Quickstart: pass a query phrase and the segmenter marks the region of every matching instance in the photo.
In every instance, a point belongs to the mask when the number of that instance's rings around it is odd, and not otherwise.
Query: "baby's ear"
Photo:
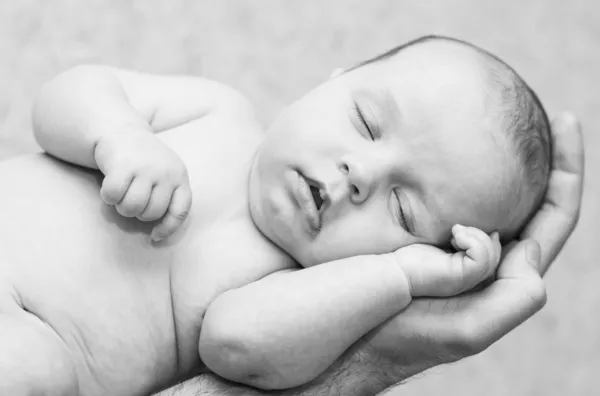
[[[330,79],[332,79],[337,77],[344,73],[345,70],[342,68],[337,68],[333,70],[330,76]]]

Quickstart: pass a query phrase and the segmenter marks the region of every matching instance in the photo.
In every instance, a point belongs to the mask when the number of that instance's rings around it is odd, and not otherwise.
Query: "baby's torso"
[[[0,196],[3,224],[0,228],[0,288],[5,289],[0,298],[0,304],[8,304],[11,295],[26,309],[51,326],[64,341],[75,361],[83,390],[89,394],[132,395],[142,393],[202,370],[197,351],[198,336],[205,310],[212,299],[223,291],[249,283],[273,271],[293,265],[290,259],[264,239],[252,223],[246,205],[246,187],[248,166],[260,137],[258,126],[248,115],[240,118],[215,115],[158,136],[182,156],[188,167],[194,202],[190,216],[184,227],[171,239],[157,245],[150,244],[149,235],[152,225],[123,218],[99,199],[100,179],[97,174],[60,163],[43,156],[24,157],[0,164],[0,180],[5,190]]]
[[[264,237],[253,224],[248,208],[248,175],[255,150],[262,139],[262,132],[251,114],[240,113],[233,117],[226,115],[218,115],[201,120],[182,129],[161,134],[161,138],[177,151],[187,164],[193,192],[193,204],[191,213],[184,230],[173,239],[178,257],[171,274],[174,307],[179,345],[179,361],[186,367],[196,367],[199,362],[197,346],[203,315],[209,303],[218,295],[229,289],[237,288],[257,280],[275,271],[295,266],[294,261]]]

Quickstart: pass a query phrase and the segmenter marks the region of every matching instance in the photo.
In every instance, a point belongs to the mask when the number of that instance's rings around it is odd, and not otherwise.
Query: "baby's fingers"
[[[124,198],[120,202],[115,205],[117,211],[124,217],[135,217],[141,214],[145,209],[148,203],[152,189],[152,184],[148,181],[144,180],[139,177],[135,177],[128,188]]]
[[[100,192],[101,197],[104,202],[109,205],[115,205],[122,201],[133,179],[133,174],[129,172],[112,172],[105,176],[102,184]]]
[[[151,193],[150,199],[147,206],[141,214],[136,217],[142,221],[154,221],[163,217],[167,211],[173,195],[173,187],[168,185],[160,184],[154,186]]]
[[[191,208],[192,200],[192,195],[191,190],[188,184],[185,184],[178,187],[174,192],[169,205],[167,212],[161,221],[153,230],[151,235],[152,241],[159,241],[171,235],[180,227],[187,217]]]
[[[473,261],[484,269],[486,273],[490,273],[492,269],[496,266],[500,258],[500,250],[499,239],[497,233],[493,233],[491,238],[481,230],[473,227],[466,227],[459,225],[455,225],[452,230],[454,235],[452,241],[452,245],[458,250],[464,250],[466,253],[465,262]]]

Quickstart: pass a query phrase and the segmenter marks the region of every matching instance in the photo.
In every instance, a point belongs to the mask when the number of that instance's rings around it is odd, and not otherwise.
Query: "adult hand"
[[[555,119],[552,125],[553,155],[552,167],[548,190],[542,206],[520,235],[520,240],[508,246],[497,273],[497,279],[487,287],[478,291],[447,299],[416,299],[402,312],[369,334],[366,343],[372,356],[376,356],[381,369],[377,372],[387,377],[378,379],[387,385],[398,382],[436,365],[456,361],[481,352],[526,320],[543,307],[547,299],[542,276],[564,245],[578,221],[582,194],[584,169],[583,140],[579,124],[573,115],[563,114]]]

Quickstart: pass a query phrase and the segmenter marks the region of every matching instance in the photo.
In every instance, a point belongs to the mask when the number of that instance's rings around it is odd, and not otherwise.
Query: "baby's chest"
[[[226,291],[244,286],[258,280],[271,273],[293,266],[293,261],[264,238],[254,226],[250,218],[237,218],[206,225],[198,224],[201,218],[192,216],[187,235],[194,235],[194,241],[186,250],[185,255],[179,257],[172,270],[171,284],[173,307],[176,323],[179,352],[182,367],[193,367],[198,365],[197,345],[204,315],[213,300]]]
[[[229,219],[206,226],[191,224],[188,232],[193,235],[194,240],[187,250],[186,257],[181,257],[173,271],[176,290],[186,290],[188,294],[186,298],[190,301],[195,301],[199,310],[204,311],[207,305],[218,295],[228,290],[241,287],[257,280],[273,272],[294,266],[293,260],[264,237],[256,228],[248,215],[246,219],[240,216],[233,219]],[[195,218],[191,222],[197,222],[202,220]]]
[[[248,178],[254,152],[260,140],[256,125],[246,119],[226,118],[215,116],[199,120],[182,129],[170,132],[164,139],[183,159],[188,169],[190,185],[192,190],[193,202],[185,234],[186,257],[178,260],[183,268],[179,271],[186,274],[186,279],[180,279],[182,284],[194,283],[203,295],[202,301],[211,300],[215,294],[249,283],[286,264],[290,260],[259,232],[252,221],[248,207]]]

